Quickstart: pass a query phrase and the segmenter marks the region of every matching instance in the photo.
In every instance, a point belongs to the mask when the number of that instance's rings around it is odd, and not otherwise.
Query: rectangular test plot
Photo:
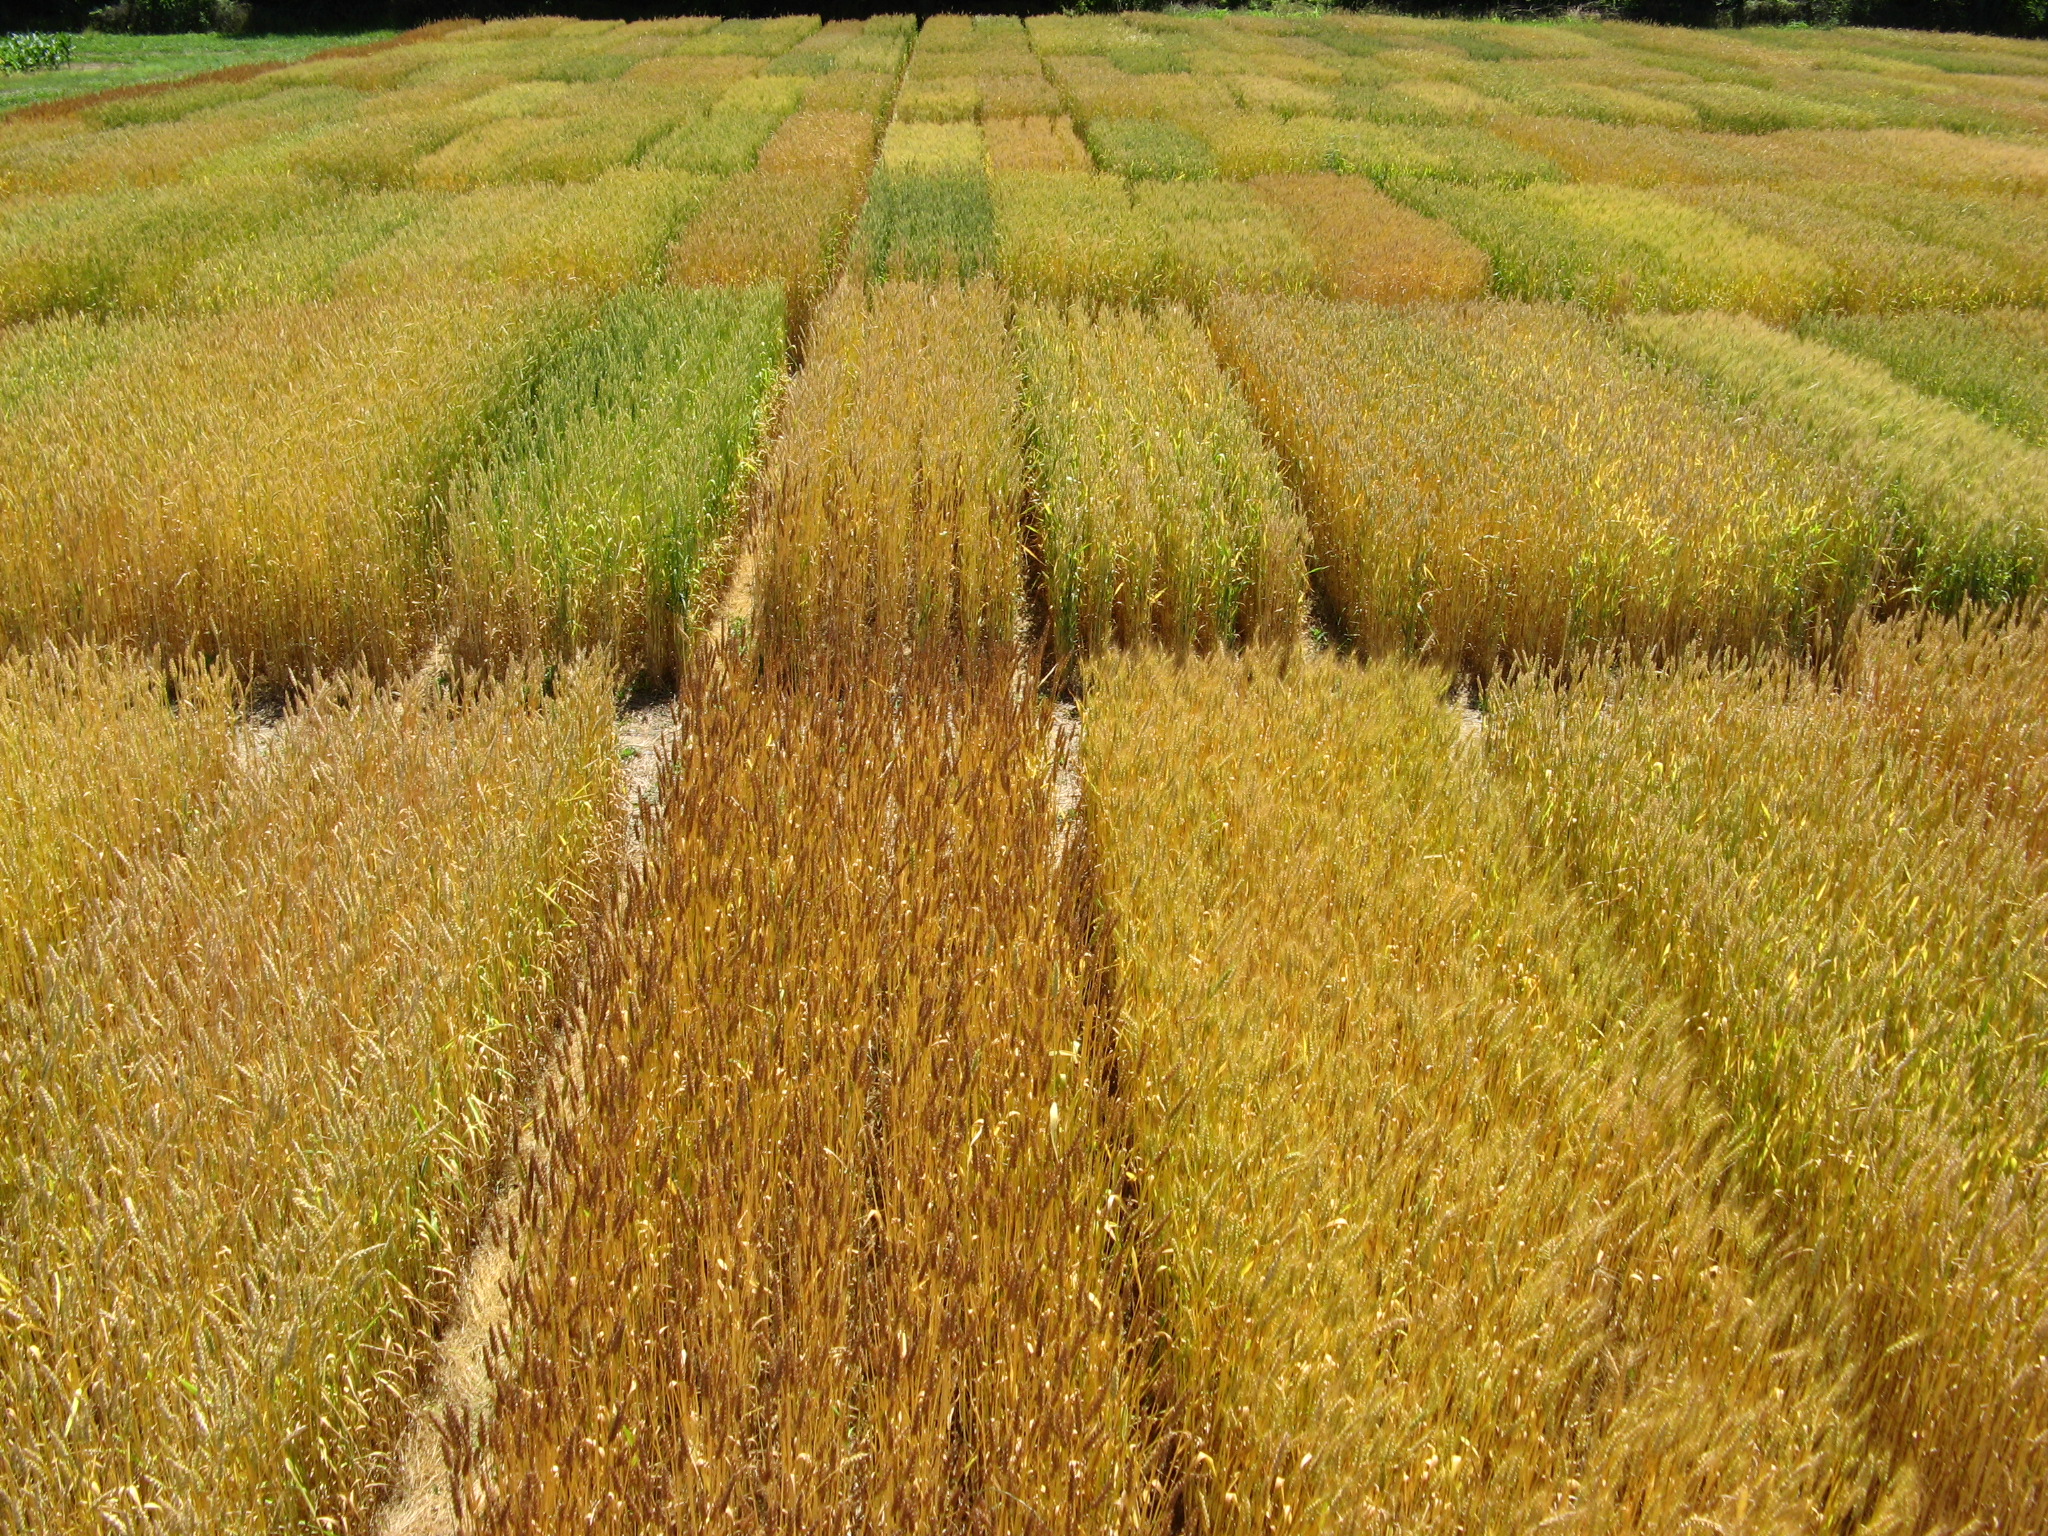
[[[1088,943],[1081,860],[1061,850],[1045,753],[1048,707],[1011,691],[1009,656],[964,679],[942,658],[905,667],[880,648],[845,650],[726,683],[709,667],[687,677],[679,707],[688,732],[666,775],[647,869],[595,953],[580,1068],[588,1112],[550,1135],[552,1173],[513,1302],[509,1375],[478,1460],[472,1531],[516,1533],[567,1520],[586,1530],[940,1528],[1028,1531],[1156,1528],[1140,1341],[1120,1302],[1129,1275],[1117,1102],[1108,1091],[1103,976]]]
[[[1033,521],[1052,641],[1061,652],[1151,640],[1185,649],[1256,641],[1290,643],[1299,635],[1305,579],[1303,525],[1277,463],[1192,317],[1178,307],[1146,312],[1032,305],[1020,310],[1017,331],[1032,431]]]
[[[1737,315],[1633,316],[1626,324],[1652,351],[1700,377],[1733,408],[1762,412],[1804,435],[1882,498],[1890,521],[1883,585],[1949,611],[1966,602],[2006,602],[2032,591],[2048,558],[2048,453],[1935,393],[1924,392],[1877,361]],[[1966,332],[1956,325],[1951,355],[1961,358]]]
[[[966,284],[889,283],[871,290],[845,284],[820,312],[758,482],[761,551],[757,611],[765,638],[776,644],[809,643],[874,631],[920,640],[949,636],[972,645],[1008,642],[1018,621],[1022,582],[1021,524],[1024,476],[1017,382],[1003,296],[991,280]]]
[[[441,586],[455,654],[477,667],[525,653],[565,657],[592,646],[606,649],[628,679],[671,679],[682,649],[704,622],[705,597],[732,556],[736,477],[760,425],[761,405],[784,360],[782,295],[775,290],[666,290],[632,290],[609,303],[535,381],[487,452],[457,472],[447,496],[447,567]]]
[[[582,309],[576,302],[456,285],[423,295],[284,306],[184,323],[121,322],[134,338],[91,366],[74,370],[65,354],[108,351],[108,338],[76,325],[48,332],[62,344],[38,349],[36,331],[8,337],[0,353],[27,352],[27,372],[54,376],[8,415],[0,443],[0,639],[19,646],[72,637],[225,656],[271,679],[362,662],[382,672],[402,667],[426,647],[437,551],[433,503],[456,463]]]
[[[1519,795],[1540,854],[1570,872],[1676,1015],[1725,1124],[1726,1175],[1773,1234],[1772,1287],[1810,1321],[1806,1343],[1838,1385],[1834,1413],[1869,1444],[1894,1506],[1915,1511],[1927,1527],[2036,1528],[2048,1511],[2048,1391],[2037,1367],[2048,1282],[2040,1175],[2048,1121],[2041,1090],[2048,871],[2043,862],[2043,633],[2030,619],[2002,625],[1981,620],[1874,624],[1837,676],[1776,662],[1587,674],[1565,688],[1531,675],[1490,695],[1487,756]]]
[[[1649,365],[1597,319],[1560,307],[1489,304],[1397,310],[1297,301],[1233,299],[1216,306],[1211,332],[1287,460],[1302,493],[1323,594],[1361,648],[1419,648],[1458,668],[1486,671],[1520,657],[1558,657],[1587,642],[1669,651],[1692,642],[1745,649],[1764,644],[1829,646],[1869,581],[1881,549],[1879,525],[1852,483],[1792,435],[1734,423],[1695,387]]]
[[[1089,813],[1101,855],[1100,888],[1117,940],[1126,1081],[1157,1246],[1169,1375],[1158,1394],[1181,1412],[1180,1504],[1204,1530],[1350,1532],[1368,1507],[1399,1531],[1531,1530],[1626,1507],[1647,1531],[1742,1508],[1764,1524],[1846,1519],[1869,1480],[1853,1428],[1834,1419],[1833,1379],[1789,1333],[1799,1314],[1762,1284],[1763,1230],[1722,1192],[1721,1156],[1674,1019],[1649,1009],[1629,958],[1525,841],[1513,796],[1495,786],[1444,697],[1446,674],[1405,662],[1308,658],[1285,672],[1223,656],[1190,661],[1126,652],[1093,663],[1081,715]]]
[[[0,1510],[40,1531],[85,1536],[146,1488],[161,1525],[250,1536],[283,1522],[360,1525],[375,1489],[364,1475],[388,1446],[515,1089],[530,1069],[568,934],[609,880],[617,752],[609,674],[596,668],[517,676],[501,687],[448,689],[434,672],[385,693],[348,681],[321,686],[254,749],[231,678],[184,668],[170,690],[154,667],[72,651],[0,666],[0,915],[43,949],[30,966],[11,943],[1,953],[0,1274],[9,1319],[0,1340]],[[36,759],[60,732],[74,737],[61,781]],[[79,755],[74,732],[98,727],[101,749]]]

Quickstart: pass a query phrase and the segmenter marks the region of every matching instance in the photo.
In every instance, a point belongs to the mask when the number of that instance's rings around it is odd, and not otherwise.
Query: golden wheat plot
[[[1318,259],[1327,292],[1340,299],[1395,304],[1432,300],[1451,301],[1476,298],[1488,289],[1491,268],[1487,255],[1446,226],[1412,212],[1356,176],[1324,175],[1264,175],[1251,183],[1259,196],[1281,212]]]
[[[1989,268],[1992,294],[2007,303],[2048,304],[2048,223],[2038,198],[2003,197],[1887,185],[1852,175],[1838,181],[1801,187],[1804,193],[1857,215],[1885,222],[1906,237],[1958,252],[1958,269]]]
[[[1188,304],[1202,307],[1219,293],[1229,291],[1300,293],[1316,291],[1321,281],[1316,260],[1284,217],[1247,187],[1232,182],[1137,183],[1131,191],[1137,214],[1153,226],[1164,248],[1165,293]]]
[[[1001,276],[1013,287],[1049,299],[1125,303],[1153,301],[1166,287],[1166,253],[1157,222],[1135,208],[1128,186],[1119,177],[1021,169],[994,176],[990,181]]]
[[[2036,1530],[2048,1514],[2048,1388],[2043,1388],[2041,1318],[2048,1305],[2048,1232],[2039,1191],[2048,1120],[2041,1083],[2048,896],[2036,806],[2007,796],[2038,776],[2038,632],[2004,637],[1878,638],[1849,667],[1849,688],[1777,667],[1577,678],[1568,690],[1529,681],[1490,699],[1489,755],[1523,791],[1536,840],[1586,894],[1681,1016],[1686,1039],[1726,1113],[1734,1183],[1781,1242],[1767,1260],[1773,1287],[1807,1317],[1823,1367],[1843,1382],[1841,1409],[1892,1467],[1886,1505],[1904,1529]]]
[[[820,32],[809,41],[820,58],[830,36],[830,68],[806,88],[804,109],[789,115],[759,147],[752,173],[733,176],[710,196],[703,209],[679,231],[665,262],[668,280],[681,284],[747,287],[770,282],[782,284],[791,336],[802,337],[838,263],[873,160],[880,131],[878,114],[885,109],[902,56],[907,19],[876,17],[859,34]],[[829,87],[856,77],[866,82],[845,105]]]
[[[991,280],[982,279],[968,285],[892,283],[870,290],[843,286],[817,316],[801,372],[792,381],[757,486],[762,549],[756,598],[763,632],[778,643],[797,644],[809,633],[867,626],[905,636],[953,635],[972,645],[1008,641],[1018,620],[1022,565],[1021,524],[1024,478],[1016,369],[1006,328],[1006,300]]]
[[[778,175],[757,172],[730,178],[711,195],[701,212],[684,227],[667,253],[665,273],[671,282],[693,286],[749,287],[771,282],[782,284],[792,336],[804,334],[813,309],[824,292],[861,198],[863,176],[814,174]]]
[[[96,903],[119,888],[131,863],[179,846],[187,828],[203,816],[232,768],[234,710],[240,699],[231,677],[189,666],[169,673],[118,653],[74,649],[23,654],[0,662],[0,1017],[9,1003],[29,996],[38,955],[72,936]]]
[[[360,660],[379,670],[400,666],[421,648],[437,548],[435,501],[453,465],[539,358],[572,309],[457,287],[417,298],[279,307],[169,328],[71,385],[42,394],[0,434],[0,637],[14,646],[71,636],[224,655],[275,679]]]
[[[282,180],[246,179],[35,199],[14,205],[0,228],[0,321],[12,322],[60,311],[126,312],[163,305],[195,266],[225,250],[265,236],[307,210],[312,200],[309,190]]]
[[[1527,299],[1573,299],[1601,309],[1736,309],[1783,321],[1830,303],[1835,276],[1820,255],[1756,231],[1710,210],[1630,186],[1538,184],[1515,190],[1416,183],[1401,194],[1423,212],[1445,220],[1490,256],[1497,290]]]
[[[134,318],[111,324],[91,315],[63,315],[0,329],[0,420],[11,422],[25,417],[33,408],[92,377],[98,371],[115,367],[124,357],[164,345],[183,334],[184,324],[180,321]]]
[[[1695,388],[1636,359],[1601,322],[1566,308],[1506,304],[1390,311],[1370,307],[1235,299],[1217,305],[1211,330],[1299,481],[1322,587],[1353,640],[1368,651],[1413,647],[1459,668],[1490,669],[1519,656],[1559,656],[1589,641],[1663,652],[1682,647],[1829,646],[1863,592],[1879,551],[1873,513],[1840,474],[1792,437],[1722,417]]]
[[[334,270],[331,287],[344,294],[415,294],[466,284],[544,286],[607,294],[654,277],[667,244],[681,225],[718,192],[719,183],[709,176],[633,168],[610,171],[589,182],[569,186],[529,183],[487,187],[441,201],[401,225],[388,240]]]
[[[987,146],[989,171],[998,175],[1016,171],[1085,173],[1093,166],[1069,119],[1049,115],[989,119],[982,124]]]
[[[78,193],[142,188],[180,181],[205,157],[257,143],[278,131],[278,121],[248,114],[227,115],[216,112],[196,114],[168,121],[124,125],[101,132],[40,133],[0,154],[0,192]]]
[[[1853,1524],[1873,1483],[1870,1464],[1791,1308],[1764,1288],[1751,1255],[1769,1250],[1768,1233],[1720,1196],[1721,1162],[1674,1018],[1644,997],[1625,954],[1602,940],[1596,914],[1528,852],[1509,798],[1490,785],[1434,670],[1313,658],[1281,670],[1224,656],[1188,663],[1123,655],[1091,665],[1083,716],[1088,803],[1119,966],[1126,1090],[1156,1242],[1169,1378],[1156,1389],[1183,1441],[1181,1507],[1190,1531],[1530,1531],[1832,1531]]]
[[[1711,210],[1819,257],[1834,270],[1833,306],[1852,311],[1892,311],[1930,305],[1973,307],[2011,295],[2013,288],[1992,262],[1973,254],[1920,239],[1879,219],[1835,207],[1812,193],[1814,188],[1795,183],[1779,188],[1747,184],[1672,189],[1670,196]]]
[[[400,190],[343,193],[282,221],[266,234],[229,244],[190,267],[177,282],[166,307],[173,312],[217,313],[275,304],[336,298],[344,271],[357,280],[375,268],[362,260],[420,223],[436,223],[458,207],[471,208],[483,199],[446,200],[434,194]]]
[[[581,180],[628,163],[673,127],[685,113],[687,102],[643,86],[640,100],[617,89],[611,95],[591,86],[553,102],[551,114],[491,117],[413,164],[410,178],[421,188],[458,192],[500,182],[522,180]]]
[[[758,154],[757,167],[764,172],[793,176],[857,176],[865,172],[873,156],[879,128],[874,113],[839,110],[816,110],[797,113],[786,120]]]
[[[1126,1323],[1131,1238],[1100,961],[1090,950],[1081,850],[1059,846],[1044,703],[1012,692],[1010,655],[964,669],[939,654],[907,667],[885,647],[852,647],[724,685],[710,666],[689,673],[680,702],[688,736],[667,768],[647,866],[598,944],[578,1007],[588,1114],[550,1129],[552,1178],[534,1201],[498,1414],[464,1468],[474,1531],[778,1530],[971,1528],[993,1532],[1147,1530],[1161,1525],[1148,1481],[1157,1454],[1142,1401],[1142,1335]]]
[[[424,179],[466,185],[502,174],[575,174],[576,164],[623,163],[686,98],[670,95],[663,99],[610,80],[636,62],[627,52],[605,58],[571,40],[509,42],[478,27],[458,40],[398,40],[367,57],[333,54],[281,69],[223,71],[192,84],[165,84],[119,100],[52,105],[66,117],[0,134],[0,186],[11,190],[80,191],[293,170],[401,181],[422,163]]]
[[[1964,791],[1974,790],[2000,825],[2013,828],[2037,859],[2048,856],[2048,629],[2029,611],[2011,623],[1993,623],[1982,613],[1967,613],[1954,620],[1925,616],[1861,629],[1848,685],[1861,695],[1891,741],[1954,780]]]
[[[1151,639],[1184,649],[1248,641],[1292,643],[1299,637],[1305,576],[1303,527],[1287,487],[1246,406],[1225,377],[1199,328],[1184,310],[1090,312],[1029,307],[1018,316],[1034,483],[1033,519],[1052,640],[1061,651]]]
[[[270,225],[324,210],[330,190],[414,187],[445,193],[535,183],[578,183],[619,175],[644,157],[653,169],[723,173],[752,164],[756,148],[791,138],[796,159],[816,158],[845,119],[868,135],[890,62],[860,56],[860,112],[801,111],[816,64],[833,80],[836,53],[800,53],[781,74],[768,61],[801,27],[682,33],[609,26],[516,35],[499,28],[473,28],[458,41],[416,43],[373,58],[320,60],[250,79],[216,82],[91,109],[89,119],[0,136],[0,180],[16,190],[46,193],[0,234],[0,311],[31,313],[57,306],[133,307],[159,302],[192,262],[264,235]],[[636,223],[651,187],[639,182],[607,212]],[[895,51],[901,44],[879,36],[872,45]]]
[[[126,725],[90,770],[114,830],[90,835],[104,857],[127,843],[117,888],[95,901],[85,852],[0,840],[0,890],[27,873],[38,901],[84,905],[34,916],[71,934],[38,960],[31,997],[10,1010],[0,1061],[0,1176],[12,1194],[0,1220],[0,1528],[28,1532],[265,1532],[359,1522],[410,1386],[511,1090],[528,1064],[564,935],[608,881],[616,753],[609,675],[568,671],[478,691],[426,676],[384,695],[360,679],[324,686],[223,772],[172,786]],[[60,685],[0,713],[9,755],[44,745],[51,729],[86,722],[78,693],[103,683],[100,710],[156,712],[144,729],[192,750],[223,726],[205,687],[173,719],[134,675],[82,659]],[[46,876],[55,858],[82,875],[63,890]],[[64,840],[61,818],[41,838]]]

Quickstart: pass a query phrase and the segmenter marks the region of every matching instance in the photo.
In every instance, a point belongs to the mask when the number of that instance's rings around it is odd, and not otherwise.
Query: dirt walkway
[[[449,1450],[471,1438],[495,1414],[497,1361],[509,1328],[516,1257],[534,1192],[548,1188],[550,1144],[560,1139],[537,1134],[543,1114],[573,1126],[585,1111],[578,1031],[571,1025],[558,1035],[530,1100],[520,1110],[520,1122],[458,1279],[450,1313],[435,1343],[424,1389],[412,1408],[395,1450],[391,1485],[370,1526],[372,1536],[455,1536],[459,1529]],[[629,862],[644,859],[646,818],[658,799],[661,763],[680,726],[673,697],[626,706],[620,713],[621,794]],[[752,616],[756,551],[750,537],[736,557],[723,599],[703,643],[736,643],[746,635]]]

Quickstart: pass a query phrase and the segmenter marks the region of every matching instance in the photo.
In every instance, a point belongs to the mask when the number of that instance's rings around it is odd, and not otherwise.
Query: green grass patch
[[[1085,139],[1100,168],[1136,180],[1182,180],[1212,177],[1216,172],[1215,154],[1204,140],[1174,122],[1151,119],[1110,117],[1092,120],[1085,129]]]
[[[979,174],[931,174],[884,169],[875,173],[860,224],[858,246],[871,279],[971,277],[995,264],[995,218],[986,177]]]
[[[291,62],[327,48],[380,41],[393,35],[389,30],[346,34],[222,37],[211,33],[138,36],[89,32],[77,37],[70,62],[56,71],[0,75],[0,113],[32,103],[163,81],[238,65]]]
[[[667,678],[696,622],[706,574],[734,520],[733,488],[739,465],[753,443],[763,398],[784,362],[784,306],[779,290],[628,290],[607,303],[593,328],[551,362],[486,459],[459,477],[450,494],[447,600],[459,655],[478,666],[522,653],[566,655],[592,645],[609,649],[626,675]]]

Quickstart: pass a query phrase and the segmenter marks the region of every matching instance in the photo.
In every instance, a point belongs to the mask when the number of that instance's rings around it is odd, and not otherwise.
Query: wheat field
[[[1282,6],[1061,15],[457,20],[118,90],[60,90],[0,121],[0,1532],[414,1536],[711,1530],[1251,1536],[1352,1532],[2021,1536],[2047,1527],[2048,613],[2048,43],[1837,25],[1677,27],[1572,15],[1478,19]]]

